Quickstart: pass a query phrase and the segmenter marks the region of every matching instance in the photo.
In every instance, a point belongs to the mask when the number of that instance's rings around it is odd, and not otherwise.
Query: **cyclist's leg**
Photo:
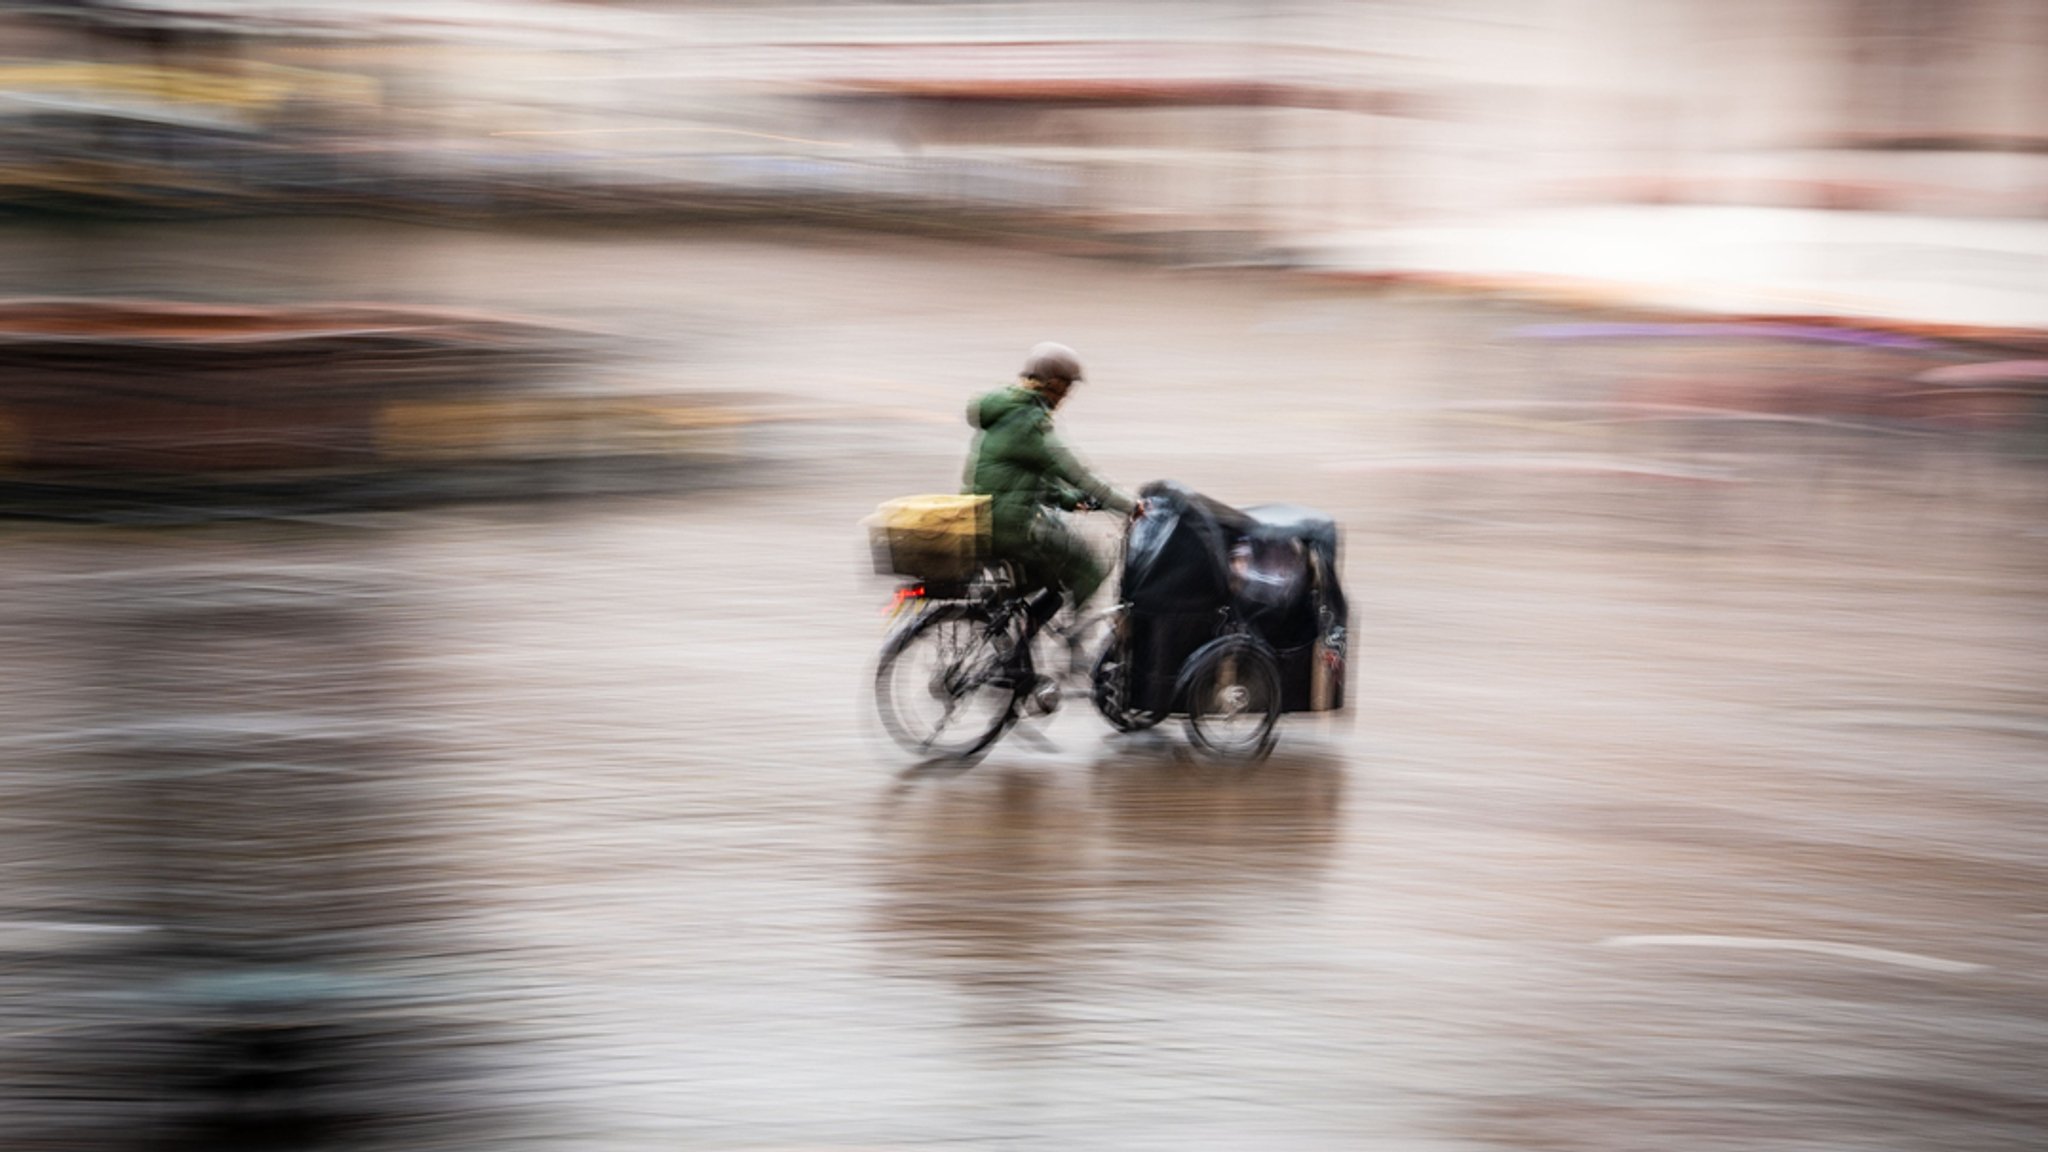
[[[1105,578],[1106,570],[1080,533],[1058,518],[1046,514],[1033,522],[1030,541],[1036,569],[1045,574],[1049,582],[1064,591],[1077,613],[1088,603]]]

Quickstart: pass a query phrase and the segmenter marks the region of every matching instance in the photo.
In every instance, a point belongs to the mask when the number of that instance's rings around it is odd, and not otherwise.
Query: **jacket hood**
[[[969,404],[967,411],[967,421],[973,428],[984,430],[990,428],[1019,409],[1028,406],[1042,406],[1042,402],[1034,393],[1019,387],[1009,387],[981,396]]]

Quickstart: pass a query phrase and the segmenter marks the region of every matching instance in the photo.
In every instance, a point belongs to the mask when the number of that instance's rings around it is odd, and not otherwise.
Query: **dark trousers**
[[[1031,583],[1058,589],[1077,609],[1088,602],[1101,584],[1107,572],[1084,538],[1061,518],[1049,512],[1039,512],[1023,526],[996,524],[992,542],[998,554],[1021,565]]]

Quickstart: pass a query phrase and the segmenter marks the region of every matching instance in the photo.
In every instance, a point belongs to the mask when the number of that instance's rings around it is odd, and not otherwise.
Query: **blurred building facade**
[[[358,199],[482,210],[867,207],[1039,217],[1105,234],[1224,238],[1243,252],[1286,246],[1292,239],[1565,205],[1733,205],[2038,219],[2048,212],[2048,7],[2031,0],[1545,0],[1294,0],[1010,0],[951,3],[680,2],[577,3],[536,0],[112,0],[12,5],[0,68],[0,134],[17,161],[0,174],[0,196],[94,193],[308,203]]]

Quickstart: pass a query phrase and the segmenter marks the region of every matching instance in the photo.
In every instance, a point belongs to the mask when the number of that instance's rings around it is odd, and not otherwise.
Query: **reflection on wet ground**
[[[1280,914],[1312,897],[1331,849],[1339,815],[1341,773],[1327,758],[1292,756],[1244,779],[1205,784],[1152,758],[1104,758],[1083,784],[1046,769],[1002,768],[943,789],[907,789],[889,799],[877,824],[880,851],[878,939],[907,971],[950,979],[968,994],[985,994],[994,1010],[1052,1013],[1080,987],[1102,990],[1173,978],[1158,962],[1251,913]]]
[[[364,1147],[549,1148],[2032,1149],[2048,1131],[2044,738],[2044,469],[2026,435],[1870,419],[1616,421],[1616,406],[1696,353],[1518,345],[1509,307],[1349,295],[1006,255],[1001,299],[939,312],[956,343],[900,382],[888,408],[945,408],[931,424],[841,406],[745,429],[750,471],[698,492],[172,529],[9,526],[0,567],[1,707],[10,770],[0,774],[0,1105],[24,1148],[312,1143],[305,1129],[177,1127],[195,1100],[247,1110],[316,1082],[349,1108],[323,1135]],[[1258,772],[1202,772],[1175,729],[1116,737],[1077,700],[967,773],[909,773],[867,720],[864,684],[888,588],[865,574],[856,523],[879,499],[951,483],[965,442],[951,393],[992,372],[981,352],[1015,344],[1003,307],[1031,309],[1027,338],[1078,327],[1117,370],[1062,418],[1101,466],[1132,480],[1168,474],[1232,499],[1317,502],[1342,521],[1357,646],[1352,716],[1294,724]],[[701,324],[660,359],[679,390],[747,370],[821,406],[846,399],[845,357],[931,331],[933,299],[980,281],[951,249],[814,251],[725,241],[682,247],[726,294],[659,276],[684,250],[466,237],[413,273],[509,307],[573,258],[619,272],[584,286]],[[221,1019],[317,1026],[309,1048],[189,1048],[196,1027]],[[1265,405],[1245,405],[1236,341],[1275,339],[1296,355]],[[165,1067],[213,1081],[203,1092],[133,1087]],[[1797,376],[1781,348],[1764,365],[1775,382]],[[1343,323],[1271,327],[1305,311]]]
[[[288,548],[251,552],[242,538],[127,540],[106,534],[16,540],[29,555],[10,572],[8,637],[26,663],[15,696],[6,807],[15,826],[0,937],[12,959],[1,1097],[18,1147],[285,1148],[353,1139],[424,1139],[488,1129],[479,1053],[490,1028],[459,967],[431,963],[460,949],[444,933],[449,893],[433,862],[435,796],[422,789],[420,728],[387,627],[406,615],[386,572],[372,563],[288,560]]]

